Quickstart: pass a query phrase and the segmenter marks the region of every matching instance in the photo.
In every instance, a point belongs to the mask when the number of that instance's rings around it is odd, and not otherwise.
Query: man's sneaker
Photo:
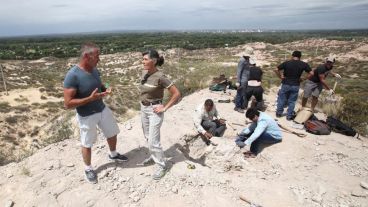
[[[282,116],[282,114],[277,114],[276,112],[276,117],[279,118],[283,117]]]
[[[94,170],[90,169],[92,170],[85,170],[85,176],[87,181],[91,183],[96,184],[97,182],[97,175]]]
[[[118,153],[117,154],[115,157],[111,157],[111,155],[109,155],[109,159],[112,161],[124,162],[128,161],[128,158],[125,156]]]
[[[160,179],[166,174],[167,170],[166,168],[160,166],[155,172],[152,176],[152,177],[154,180],[158,180]]]
[[[235,107],[234,110],[240,113],[244,113],[244,110],[240,108]]]
[[[150,157],[146,159],[142,162],[136,165],[142,166],[146,166],[150,165],[154,163],[154,161],[152,157]]]

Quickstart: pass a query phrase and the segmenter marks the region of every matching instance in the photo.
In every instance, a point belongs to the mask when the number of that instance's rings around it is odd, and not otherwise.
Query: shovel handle
[[[335,91],[337,85],[337,81],[336,80],[333,87],[333,91]]]

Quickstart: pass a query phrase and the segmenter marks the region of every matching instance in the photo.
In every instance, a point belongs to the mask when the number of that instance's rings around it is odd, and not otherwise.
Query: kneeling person
[[[226,126],[225,120],[221,118],[220,117],[212,99],[207,99],[204,104],[201,104],[196,108],[195,113],[193,118],[195,127],[196,127],[197,131],[205,137],[205,138],[210,139],[214,136],[220,137],[223,136]]]
[[[274,119],[270,116],[263,112],[259,112],[254,108],[249,108],[246,113],[246,117],[253,122],[249,127],[244,129],[239,135],[235,142],[241,148],[247,145],[250,145],[250,151],[243,154],[247,157],[255,157],[261,150],[260,146],[263,144],[272,144],[277,143],[282,141],[282,136],[281,131],[278,125]]]

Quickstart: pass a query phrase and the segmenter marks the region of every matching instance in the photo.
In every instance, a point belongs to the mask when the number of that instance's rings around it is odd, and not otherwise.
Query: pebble
[[[368,183],[367,183],[363,181],[360,183],[360,186],[365,189],[368,189]]]
[[[69,163],[65,166],[70,167],[74,167],[74,164],[73,163]]]
[[[130,197],[134,202],[138,202],[140,199],[139,193],[137,192],[133,192],[133,193],[129,195],[129,199]]]
[[[178,188],[174,186],[171,190],[173,193],[177,194],[178,192]]]
[[[13,174],[9,173],[7,176],[7,178],[9,178],[13,177]]]
[[[14,206],[14,202],[12,200],[8,200],[5,205],[5,207],[13,207]]]

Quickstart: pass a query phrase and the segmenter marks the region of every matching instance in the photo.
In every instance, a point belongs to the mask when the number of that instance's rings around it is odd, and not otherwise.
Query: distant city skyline
[[[168,0],[158,0],[154,1],[142,0],[126,0],[122,1],[110,0],[99,1],[95,0],[69,0],[57,1],[35,0],[2,0],[0,4],[0,37],[53,34],[87,33],[91,32],[144,30],[148,31],[171,30],[244,30],[248,29],[275,30],[362,29],[368,29],[368,0],[345,1],[341,0],[320,1],[314,0],[296,0],[292,1],[280,0],[276,2],[269,0],[258,1],[230,0],[203,1],[191,0],[182,1]]]

